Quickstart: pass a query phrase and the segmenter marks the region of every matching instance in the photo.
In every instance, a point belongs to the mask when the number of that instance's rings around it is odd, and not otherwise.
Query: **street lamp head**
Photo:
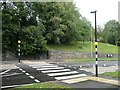
[[[91,11],[90,13],[96,13],[97,11],[96,9],[95,11]]]

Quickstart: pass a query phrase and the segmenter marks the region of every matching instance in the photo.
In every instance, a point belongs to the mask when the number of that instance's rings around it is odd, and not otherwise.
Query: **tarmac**
[[[51,81],[54,83],[59,84],[65,86],[67,86],[73,88],[115,88],[115,90],[119,90],[120,86],[120,80],[116,79],[108,78],[104,77],[104,78],[100,76],[101,77],[97,76],[99,77],[91,76],[85,76],[87,77],[77,78],[67,80],[55,81]],[[9,70],[12,69],[16,69],[15,64],[19,63],[14,61],[9,62],[5,61],[7,62],[2,62],[2,64],[0,66],[0,73],[3,72],[1,73],[6,73],[8,69]],[[40,62],[36,61],[38,62],[34,61],[35,62],[31,61],[33,62],[26,60],[25,60],[21,62],[25,64],[36,63],[46,63],[42,61]],[[102,70],[108,71],[108,69],[105,70],[105,67],[104,69],[101,67],[98,68]],[[117,67],[112,67],[115,68]]]

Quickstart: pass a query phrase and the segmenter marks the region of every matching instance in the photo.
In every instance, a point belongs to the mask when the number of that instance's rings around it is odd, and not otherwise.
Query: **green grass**
[[[62,50],[67,51],[82,52],[91,52],[91,42],[84,42],[84,45],[83,42],[73,42],[75,43],[68,44],[54,45],[48,45],[48,49],[53,50]],[[112,45],[111,44],[99,43],[98,46],[98,52],[105,53],[118,54],[118,46]],[[92,52],[94,52],[95,51],[95,47],[93,41],[92,43]]]
[[[73,90],[71,89],[68,87],[67,87],[53,83],[49,82],[44,82],[46,83],[35,83],[32,85],[28,85],[14,88],[10,89],[6,89],[9,90],[36,90],[34,89],[38,90]],[[39,88],[40,89],[38,89],[38,88]],[[58,89],[58,88],[59,88],[60,89]]]
[[[114,78],[120,78],[120,71],[116,72],[107,72],[102,74],[102,75],[107,76],[112,76]]]
[[[95,58],[82,58],[80,59],[69,59],[63,60],[66,62],[92,62],[96,60]],[[120,60],[120,59],[116,58],[98,58],[98,61],[102,61],[101,60],[105,61],[108,60],[106,61],[115,60]]]

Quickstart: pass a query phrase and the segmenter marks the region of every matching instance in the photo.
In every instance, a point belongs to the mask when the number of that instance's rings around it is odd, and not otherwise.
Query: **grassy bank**
[[[64,44],[58,45],[48,45],[48,48],[51,50],[62,50],[67,51],[82,52],[92,52],[90,51],[94,52],[95,51],[94,42],[92,42],[92,50],[91,47],[91,42],[83,42],[85,43],[81,42],[74,42],[76,43],[66,44],[62,45]],[[105,53],[118,54],[118,47],[120,50],[120,47],[114,45],[103,43],[99,43],[98,46],[98,52]]]
[[[66,62],[92,62],[96,60],[95,58],[82,58],[80,59],[69,59],[63,60]],[[98,61],[106,61],[119,60],[118,58],[98,58]]]
[[[102,75],[107,76],[112,76],[114,78],[120,78],[120,71],[118,72],[107,72],[102,74]]]

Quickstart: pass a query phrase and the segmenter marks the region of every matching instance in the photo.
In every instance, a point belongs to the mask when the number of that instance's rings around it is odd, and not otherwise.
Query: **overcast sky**
[[[75,0],[73,1],[77,4],[76,5],[78,8],[80,12],[80,14],[83,14],[81,15],[85,17],[90,21],[91,21],[93,27],[94,25],[94,14],[92,14],[89,12],[96,10],[97,10],[97,25],[101,25],[102,26],[107,22],[112,19],[119,21],[118,20],[118,3],[120,0]]]

